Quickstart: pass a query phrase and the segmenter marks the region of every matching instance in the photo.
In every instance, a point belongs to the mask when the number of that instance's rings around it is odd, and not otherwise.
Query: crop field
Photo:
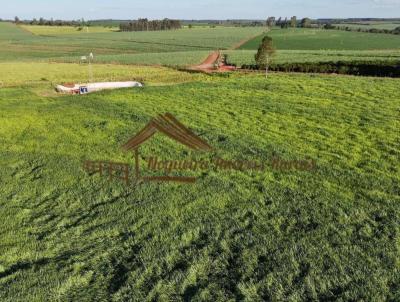
[[[142,65],[156,65],[174,67],[183,67],[198,64],[206,59],[210,53],[210,51],[203,50],[199,51],[177,51],[172,54],[170,52],[150,53],[127,54],[107,55],[97,55],[93,62],[102,64],[106,63],[113,64]],[[77,63],[80,58],[68,56],[70,57],[66,57],[54,58],[49,61],[53,62],[70,63]],[[225,52],[232,53],[236,51],[227,51]]]
[[[264,28],[243,28],[225,27],[184,29],[170,32],[136,32],[132,33],[104,32],[83,32],[66,34],[69,27],[62,32],[62,27],[54,29],[60,33],[49,35],[31,34],[28,30],[24,30],[9,23],[0,22],[0,62],[15,61],[45,61],[69,63],[78,63],[81,56],[93,52],[95,56],[94,63],[104,64],[159,65],[181,67],[198,64],[203,61],[212,50],[221,49],[230,56],[229,61],[240,66],[244,64],[254,64],[254,55],[263,35]],[[275,29],[267,34],[274,38],[274,43],[278,50],[274,61],[278,63],[290,63],[371,60],[375,61],[386,60],[398,60],[400,49],[400,36],[340,31],[306,30],[302,29],[294,30],[281,30]],[[28,26],[29,30],[44,32],[50,27],[34,26]],[[237,50],[232,49],[246,39],[251,39]],[[256,39],[250,38],[259,35]],[[105,28],[103,27],[89,27],[93,28]]]
[[[396,300],[400,291],[398,242],[400,233],[399,164],[399,80],[349,77],[273,74],[267,81],[262,75],[204,76],[185,83],[163,86],[148,86],[142,89],[105,92],[84,96],[46,97],[36,93],[34,87],[6,87],[0,89],[0,158],[1,168],[0,210],[2,237],[0,248],[0,301],[86,301],[90,300],[135,301],[163,300],[167,301],[286,300],[328,300],[334,297],[346,300]],[[81,166],[85,159],[132,162],[132,156],[119,147],[156,115],[169,111],[214,147],[215,151],[204,156],[266,160],[275,155],[287,160],[308,158],[316,161],[317,169],[311,172],[281,171],[248,172],[210,171],[201,174],[195,185],[147,184],[126,186],[117,180],[111,182],[96,175],[86,175]],[[183,156],[186,151],[167,138],[157,137],[142,148],[143,156],[156,153],[166,157]]]
[[[272,38],[277,49],[288,50],[369,50],[400,49],[400,35],[395,35],[379,34],[356,32],[349,32],[338,30],[308,29],[297,29],[287,29],[283,30],[279,29],[275,29],[267,34]],[[241,46],[241,48],[246,50],[257,49],[263,37],[264,36],[260,36]]]
[[[278,50],[272,61],[277,64],[284,63],[322,62],[349,61],[400,61],[400,49],[398,50],[384,50],[362,51],[340,51],[336,50],[332,51],[324,50]],[[172,57],[170,53],[150,53],[130,54],[108,55],[98,55],[93,62],[102,64],[106,63],[115,64],[140,65],[161,65],[173,67],[183,67],[197,64],[205,59],[209,55],[210,51],[184,51],[175,53]],[[257,52],[254,50],[226,50],[222,52],[228,55],[228,63],[235,64],[240,67],[245,64],[255,64],[254,56]],[[74,57],[61,57],[50,60],[54,62],[73,63],[78,63],[79,58]]]
[[[74,64],[46,63],[37,62],[25,63],[7,62],[9,63],[0,63],[2,74],[0,78],[0,87],[14,87],[18,86],[31,87],[44,87],[46,91],[53,90],[56,83],[68,83],[72,82],[81,83],[87,83],[89,80],[89,71],[87,65]],[[97,64],[92,66],[93,81],[124,81],[137,80],[152,85],[174,84],[194,81],[205,77],[200,74],[196,74],[182,73],[172,69],[164,68],[157,68],[134,66],[124,66],[109,64]]]
[[[400,49],[398,50],[341,50],[278,50],[275,56],[273,57],[272,62],[278,64],[284,63],[325,62],[350,61],[352,62],[357,61],[393,61],[400,62]],[[255,64],[254,56],[257,52],[254,50],[232,50],[230,51],[224,51],[224,53],[228,54],[228,60],[229,62],[238,66]]]
[[[219,49],[228,54],[228,61],[239,65],[254,63],[255,46],[263,35],[264,28],[205,27],[164,32],[80,32],[34,33],[10,23],[0,23],[0,302],[46,301],[217,301],[400,301],[400,79],[330,75],[326,74],[272,73],[268,75],[242,72],[208,74],[182,71],[176,68],[200,63],[213,51]],[[119,179],[84,171],[85,160],[127,163],[134,170],[134,155],[120,148],[156,116],[169,112],[213,148],[211,152],[192,151],[159,133],[140,147],[140,167],[143,174],[151,173],[144,159],[154,156],[168,160],[190,159],[212,161],[216,158],[267,163],[264,170],[209,169],[174,173],[198,178],[195,184],[139,182],[132,174],[129,185]],[[340,60],[400,60],[400,46],[395,35],[299,30],[270,31],[278,47],[275,62],[320,62]],[[91,81],[141,81],[145,87],[105,91],[83,95],[56,94],[54,85],[64,83],[85,83]],[[269,164],[277,157],[283,161],[313,161],[316,168],[309,171],[288,168],[278,169]],[[92,65],[78,63],[80,55],[96,54]],[[331,47],[344,40],[346,48]],[[242,49],[234,49],[247,40]],[[380,38],[382,47],[375,48]]]
[[[93,33],[114,32],[120,29],[116,27],[94,26],[86,27],[65,26],[45,26],[25,25],[21,25],[21,28],[30,32],[36,35],[55,35],[74,34]]]
[[[49,36],[47,35],[34,35],[15,26],[9,23],[0,22],[0,61],[21,60],[33,60],[37,59],[42,60],[46,58],[71,56],[78,59],[81,55],[86,55],[92,52],[96,55],[112,55],[136,53],[150,53],[171,52],[205,50],[209,51],[217,49],[228,49],[242,41],[253,36],[260,34],[266,29],[262,28],[242,28],[228,27],[206,28],[183,29],[174,31],[152,32],[120,32],[98,33],[61,34]]]

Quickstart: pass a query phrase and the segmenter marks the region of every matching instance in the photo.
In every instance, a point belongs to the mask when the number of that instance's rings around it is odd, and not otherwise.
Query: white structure
[[[78,94],[83,94],[109,89],[129,88],[134,87],[143,87],[143,83],[132,81],[127,82],[108,82],[96,83],[80,84],[58,85],[56,87],[56,91],[61,93]]]

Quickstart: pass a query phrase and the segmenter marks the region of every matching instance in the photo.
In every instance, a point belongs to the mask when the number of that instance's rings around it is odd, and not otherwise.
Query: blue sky
[[[78,0],[61,1],[52,0],[1,0],[8,4],[1,5],[0,17],[9,19],[18,16],[22,19],[29,19],[36,17],[67,19],[76,19],[80,18],[93,19],[111,18],[116,19],[135,19],[139,17],[147,17],[153,19],[161,18],[198,19],[247,19],[264,19],[268,16],[291,16],[319,18],[330,17],[346,18],[351,17],[400,17],[400,0],[244,0],[198,0],[194,1],[186,0]]]

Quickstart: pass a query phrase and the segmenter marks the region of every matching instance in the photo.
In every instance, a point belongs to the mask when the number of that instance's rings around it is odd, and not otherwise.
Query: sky
[[[0,18],[7,19],[13,19],[16,15],[21,19],[30,19],[39,17],[69,20],[83,18],[87,20],[100,19],[136,19],[140,17],[146,17],[150,19],[170,18],[182,19],[265,19],[269,16],[283,17],[296,15],[300,18],[304,17],[317,18],[348,18],[353,17],[400,18],[400,0],[244,0],[124,0],[70,0],[66,1],[52,0],[0,0]]]

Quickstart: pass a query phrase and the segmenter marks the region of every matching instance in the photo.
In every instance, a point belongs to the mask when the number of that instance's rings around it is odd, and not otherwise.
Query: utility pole
[[[93,71],[91,62],[93,59],[94,58],[93,53],[90,53],[89,58],[89,82],[93,82]]]

